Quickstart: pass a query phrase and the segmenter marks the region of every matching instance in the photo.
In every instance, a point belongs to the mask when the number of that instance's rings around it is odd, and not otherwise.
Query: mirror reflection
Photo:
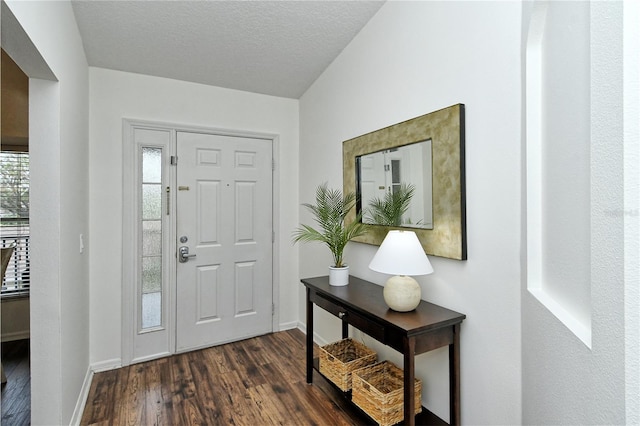
[[[429,229],[433,229],[432,184],[432,142],[430,138],[419,142],[363,155],[356,157],[358,181],[356,187],[359,202],[357,207],[363,218],[364,223],[376,225]]]

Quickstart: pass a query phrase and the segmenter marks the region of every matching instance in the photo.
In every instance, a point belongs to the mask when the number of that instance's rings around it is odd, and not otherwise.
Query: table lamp
[[[393,310],[401,312],[407,312],[415,309],[421,301],[421,290],[419,285],[412,275],[426,275],[432,273],[433,269],[414,231],[392,230],[386,236],[368,267],[374,271],[394,275],[385,282],[383,293],[386,304]]]

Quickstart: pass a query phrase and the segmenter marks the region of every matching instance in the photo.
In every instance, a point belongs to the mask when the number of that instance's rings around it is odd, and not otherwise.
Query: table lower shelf
[[[373,420],[367,413],[351,402],[351,391],[344,392],[319,371],[319,359],[314,357],[313,364],[315,372],[335,390],[336,394],[340,395],[349,402],[351,407],[362,417],[370,420],[367,424],[371,423]],[[420,425],[429,426],[438,426],[447,425],[449,424],[423,406],[422,407],[422,412],[416,415],[415,420],[416,426]]]

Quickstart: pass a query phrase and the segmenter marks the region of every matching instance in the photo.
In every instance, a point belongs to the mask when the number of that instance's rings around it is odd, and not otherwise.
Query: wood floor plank
[[[105,386],[105,381],[99,380],[98,374],[106,374],[104,373],[95,373],[89,391],[89,396],[94,396],[92,401],[87,400],[86,408],[83,413],[81,421],[82,424],[94,424],[98,422],[100,417],[99,411],[106,412],[106,404],[102,403],[103,398],[101,397]]]
[[[177,405],[174,410],[175,416],[173,420],[175,425],[206,425],[207,423],[203,415],[198,402],[193,399],[182,399]]]
[[[162,391],[161,363],[157,361],[151,361],[144,366],[145,391],[144,393],[146,413],[145,411],[146,423],[148,425],[158,426],[160,425],[169,424],[168,419],[166,419],[163,411],[164,403]]]
[[[249,393],[251,400],[259,409],[266,422],[270,424],[301,424],[302,419],[299,414],[294,411],[289,411],[284,402],[275,393],[271,384],[265,384],[250,389]],[[280,389],[276,384],[276,389]]]
[[[13,425],[30,425],[30,397],[31,393],[30,376],[30,343],[29,339],[23,339],[21,340],[3,342],[1,346],[1,352],[3,369],[7,379],[6,383],[2,384],[2,389],[0,402],[1,410],[1,420],[2,424]]]
[[[202,351],[203,357],[207,359],[209,365],[214,373],[214,374],[218,374],[225,373],[231,371],[230,364],[226,358],[225,352],[222,346],[218,346],[216,347],[208,348]]]
[[[191,354],[191,360],[190,364],[192,375],[196,384],[195,389],[196,394],[195,398],[200,404],[200,409],[204,420],[210,419],[213,422],[218,422],[222,416],[222,412],[218,404],[216,404],[215,395],[212,386],[215,382],[212,378],[215,378],[218,370],[214,366],[210,366],[202,350]]]
[[[314,372],[314,385],[306,384],[305,335],[298,330],[289,330],[229,344],[191,352],[127,367],[94,376],[81,424],[122,425],[233,425],[241,426],[268,425],[349,425],[366,424],[367,420],[347,403],[339,392]]]
[[[184,411],[190,407],[190,402],[184,403],[184,401],[188,401],[194,397],[196,393],[194,387],[194,382],[190,367],[188,362],[188,358],[183,353],[170,358],[170,372],[171,381],[168,389],[171,396],[172,411],[170,419],[172,424],[184,424],[188,415]]]
[[[295,359],[291,358],[281,358],[272,364],[275,370],[278,371],[280,376],[284,377],[287,382],[296,382],[306,380],[306,374],[303,365],[306,365]]]
[[[286,375],[274,364],[278,363],[270,363],[262,366],[260,370],[265,377],[267,377],[270,383],[278,384],[284,386],[295,381],[295,378],[293,381],[290,376]]]
[[[234,371],[217,376],[217,380],[220,385],[216,389],[222,393],[221,400],[229,403],[233,419],[236,424],[249,424],[253,422],[252,409],[251,405],[249,404],[250,400],[245,383],[244,378],[238,371]],[[227,398],[223,398],[226,392]]]
[[[90,426],[112,426],[114,423],[107,420],[104,421],[89,423]],[[81,424],[85,424],[83,421]]]
[[[157,364],[160,371],[161,384],[162,412],[162,424],[167,425],[173,425],[172,421],[174,417],[173,398],[172,394],[173,390],[172,386],[173,382],[171,358],[165,358],[162,362]]]
[[[271,360],[271,351],[267,350],[262,342],[263,340],[260,338],[254,338],[238,342],[233,346],[237,345],[242,347],[248,359],[253,366],[260,366],[272,361]]]
[[[113,395],[114,399],[114,424],[126,424],[128,416],[128,407],[125,399],[126,391],[128,384],[129,375],[132,367],[125,367],[118,370],[118,373],[116,377],[116,384]]]
[[[343,426],[357,424],[357,423],[347,421],[346,413],[335,404],[316,404],[315,401],[323,400],[324,401],[331,401],[321,389],[314,385],[310,385],[304,382],[293,383],[293,395],[298,400],[308,419],[308,424]]]
[[[172,394],[174,403],[190,399],[195,395],[194,382],[189,363],[188,355],[180,354],[171,358],[172,386],[173,390]]]
[[[85,411],[82,421],[91,424],[98,423],[109,419],[109,414],[113,412],[114,404],[113,392],[116,385],[117,376],[117,372],[113,371],[96,373],[92,382],[89,394],[93,396],[91,403],[86,405],[91,409]]]
[[[259,386],[268,382],[269,378],[260,373],[260,365],[253,363],[252,358],[247,353],[241,345],[225,345],[228,349],[229,353],[229,357],[232,361],[234,366],[233,371],[237,372],[242,379],[245,388],[247,389],[251,387]],[[235,349],[229,349],[233,347]]]
[[[1,422],[3,425],[22,426],[30,425],[30,409],[20,411],[16,411],[2,415]]]
[[[110,411],[105,408],[108,414],[106,414],[112,424],[120,424],[124,423],[124,420],[120,420],[121,413],[124,413],[121,415],[126,415],[126,410],[121,407],[123,403],[123,396],[126,388],[130,367],[124,367],[113,371],[115,374],[115,378],[111,396],[112,400]],[[93,400],[91,394],[87,400],[89,401]],[[102,378],[103,376],[94,377],[94,380]],[[85,410],[85,412],[90,403],[88,401]]]
[[[140,364],[133,366],[133,373],[130,371],[128,383],[125,392],[125,402],[124,407],[126,407],[125,424],[130,425],[140,425],[147,424],[146,417],[146,407],[145,388],[146,384],[144,374],[144,365]]]
[[[24,359],[13,364],[11,369],[7,373],[7,382],[2,389],[2,413],[13,412],[21,412],[29,409],[30,405],[29,399],[24,397],[26,392],[30,391],[30,368],[28,359]]]

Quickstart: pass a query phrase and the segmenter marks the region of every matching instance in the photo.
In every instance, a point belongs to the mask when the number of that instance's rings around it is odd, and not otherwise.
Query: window
[[[142,249],[141,255],[142,275],[142,287],[141,308],[142,330],[162,326],[162,285],[163,281],[162,268],[162,148],[152,147],[142,147],[142,176],[141,189],[142,209],[141,215]]]
[[[29,153],[1,151],[0,156],[0,247],[15,246],[14,250],[2,282],[2,296],[28,294],[30,282],[29,235]]]

